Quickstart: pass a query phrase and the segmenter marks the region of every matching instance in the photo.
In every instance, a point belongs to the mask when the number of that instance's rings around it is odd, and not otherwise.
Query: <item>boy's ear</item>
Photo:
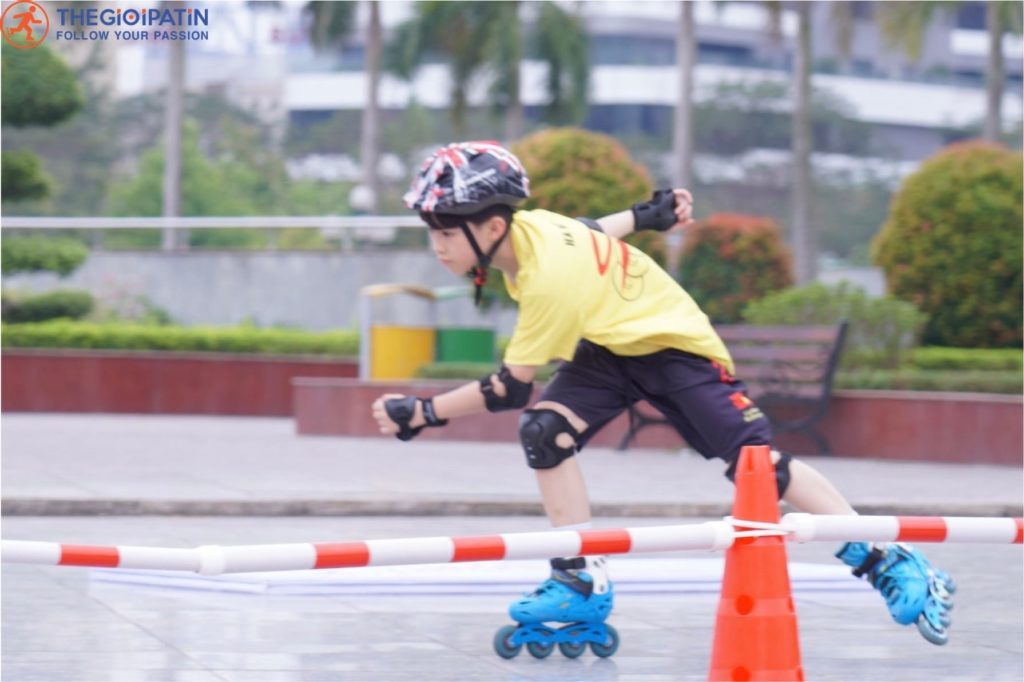
[[[496,237],[500,235],[507,228],[506,221],[501,216],[495,215],[490,218],[485,225],[488,232],[489,232]]]

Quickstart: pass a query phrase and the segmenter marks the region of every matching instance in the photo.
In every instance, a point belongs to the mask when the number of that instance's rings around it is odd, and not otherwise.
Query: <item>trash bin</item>
[[[370,379],[401,379],[413,377],[420,366],[434,362],[436,350],[436,331],[429,327],[414,327],[383,325],[375,325],[370,328],[372,354],[370,368]]]
[[[440,362],[493,362],[495,357],[496,335],[494,321],[487,327],[477,325],[455,326],[450,322],[451,316],[442,314],[440,310],[446,301],[458,301],[457,305],[465,305],[467,299],[472,299],[473,287],[459,286],[440,287],[433,289],[435,310],[434,317],[437,327],[436,350],[435,361]]]
[[[496,354],[496,327],[438,325],[438,305],[445,301],[464,299],[472,295],[472,289],[466,286],[430,288],[407,284],[380,284],[364,287],[360,292],[361,317],[360,380],[405,379],[413,377],[420,366],[436,362],[493,362]],[[376,324],[373,320],[372,304],[374,300],[398,294],[410,295],[430,301],[429,324],[410,325]]]
[[[436,338],[436,353],[435,358],[437,362],[493,362],[495,357],[496,336],[493,328],[438,328]]]
[[[378,324],[373,323],[372,304],[374,299],[399,294],[406,294],[433,301],[435,296],[429,288],[402,284],[383,284],[364,287],[360,292],[361,313],[360,318],[361,333],[360,356],[360,380],[408,379],[412,377],[420,366],[434,362],[436,351],[436,330],[433,325],[412,325]]]

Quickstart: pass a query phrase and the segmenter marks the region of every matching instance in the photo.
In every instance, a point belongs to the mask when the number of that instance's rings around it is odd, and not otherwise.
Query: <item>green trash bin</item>
[[[488,328],[438,328],[436,336],[436,353],[435,358],[437,362],[493,362],[495,358],[496,337],[494,329]]]

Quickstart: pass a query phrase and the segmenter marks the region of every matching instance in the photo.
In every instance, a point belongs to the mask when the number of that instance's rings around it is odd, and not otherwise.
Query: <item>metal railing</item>
[[[34,217],[0,216],[0,226],[7,235],[10,231],[63,230],[87,231],[93,233],[89,240],[93,248],[103,248],[103,233],[109,230],[172,230],[253,229],[268,230],[267,249],[277,249],[277,233],[284,229],[318,229],[326,236],[338,239],[342,252],[353,252],[358,241],[369,242],[382,246],[394,242],[398,229],[423,228],[422,222],[414,215],[395,216],[291,216],[167,217]]]

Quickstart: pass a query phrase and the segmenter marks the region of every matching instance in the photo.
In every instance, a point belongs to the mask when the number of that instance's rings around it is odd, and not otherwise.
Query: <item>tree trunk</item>
[[[362,184],[369,190],[367,212],[373,214],[377,212],[379,204],[378,164],[379,160],[379,108],[378,93],[380,77],[381,31],[380,9],[378,0],[370,0],[369,5],[369,21],[365,49],[366,99],[362,113],[361,132],[361,140]]]
[[[798,17],[797,43],[794,52],[794,93],[792,117],[792,218],[791,233],[795,259],[797,284],[813,283],[817,273],[817,247],[814,229],[810,222],[811,178],[811,157],[813,145],[811,115],[811,78],[810,71],[811,49],[811,3],[800,2],[793,5]]]
[[[1004,85],[1004,68],[1002,46],[1002,24],[1000,14],[1001,1],[990,1],[986,5],[986,23],[989,41],[986,76],[986,111],[983,138],[998,142],[1001,132],[1001,109]]]
[[[681,1],[677,37],[678,98],[676,104],[673,131],[673,159],[672,176],[676,187],[693,188],[693,90],[696,50],[696,43],[693,14],[693,3]]]
[[[509,46],[510,52],[507,56],[508,80],[508,105],[505,112],[505,126],[504,137],[506,144],[512,144],[522,136],[524,131],[524,109],[521,97],[521,68],[523,56],[523,30],[520,22],[519,1],[509,3],[508,29],[511,33]]]
[[[168,45],[168,75],[165,108],[165,159],[163,181],[163,208],[162,215],[166,218],[180,217],[181,211],[182,140],[185,67],[185,41],[170,41]],[[187,230],[164,228],[162,235],[162,250],[169,251],[177,248],[188,249],[188,235]],[[183,2],[167,2],[166,7],[172,11],[185,8]]]

